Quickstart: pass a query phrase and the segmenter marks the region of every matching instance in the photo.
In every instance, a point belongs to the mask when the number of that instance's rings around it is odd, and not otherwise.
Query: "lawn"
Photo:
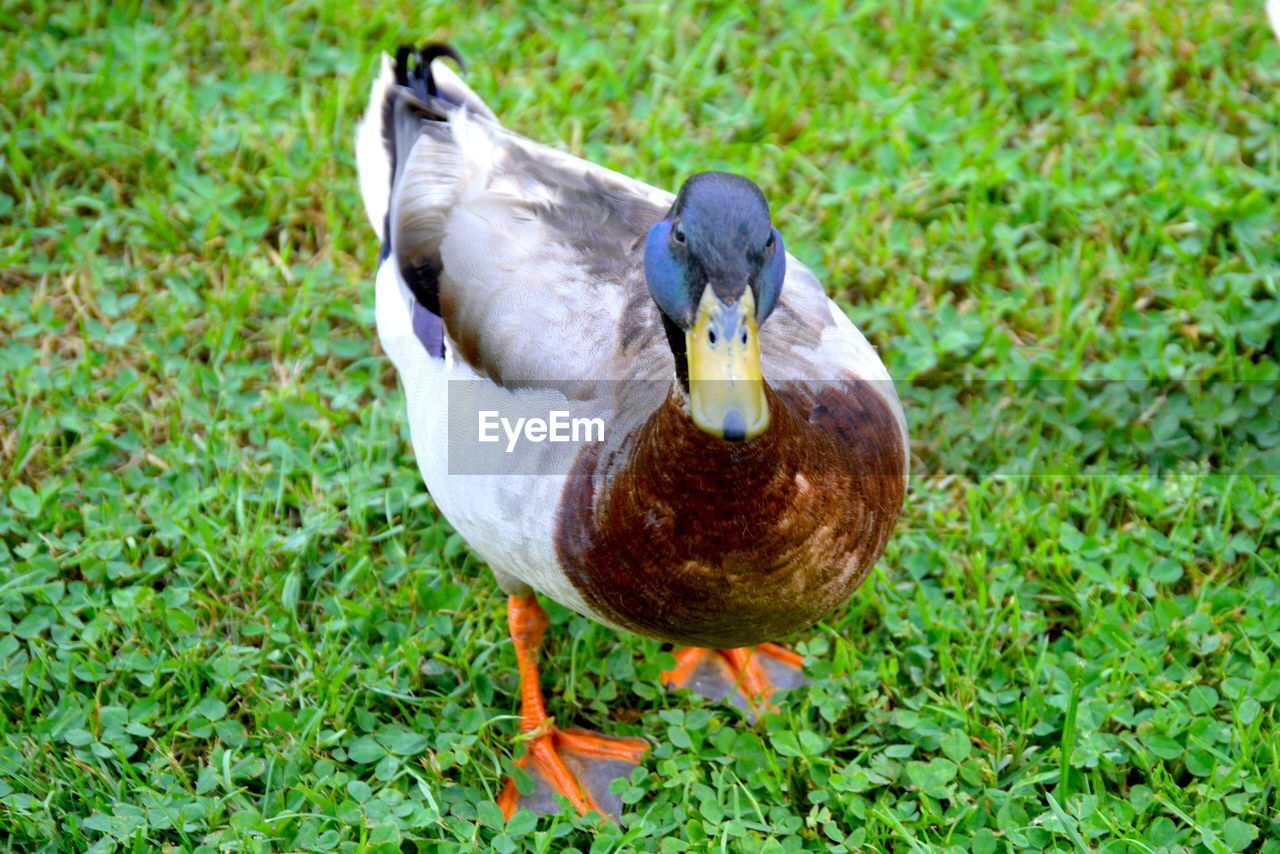
[[[45,851],[926,851],[1280,852],[1280,416],[1280,219],[1280,52],[1256,2],[1168,4],[1038,0],[747,4],[710,10],[688,2],[603,4],[582,18],[553,3],[241,3],[5,3],[0,10],[0,807],[0,850]],[[567,816],[503,821],[493,801],[516,751],[516,671],[502,597],[486,568],[436,512],[414,466],[394,370],[375,343],[372,276],[379,248],[360,207],[351,141],[381,49],[445,38],[471,61],[470,82],[511,128],[668,188],[703,168],[744,172],[765,188],[789,250],[812,266],[882,353],[908,408],[915,473],[900,526],[876,572],[843,610],[788,643],[805,655],[812,682],[753,727],[734,709],[659,688],[669,652],[553,607],[542,680],[558,722],[653,739],[655,747],[622,793],[630,810],[620,828]]]

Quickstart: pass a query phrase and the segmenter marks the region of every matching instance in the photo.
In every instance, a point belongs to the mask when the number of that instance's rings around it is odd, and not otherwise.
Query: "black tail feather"
[[[405,104],[417,117],[438,121],[446,118],[440,107],[439,101],[466,107],[456,99],[440,92],[431,70],[432,61],[438,58],[448,58],[456,62],[461,70],[465,71],[465,63],[457,50],[446,44],[428,44],[419,49],[405,44],[396,49],[393,72],[396,85],[412,92],[413,99],[401,97],[394,87],[388,92],[382,104],[382,128],[384,143],[391,160],[391,181],[393,185],[399,168],[400,149],[405,140],[397,140],[398,128],[396,117],[398,105]],[[415,99],[418,103],[410,105],[406,103]],[[413,132],[407,138],[411,141]]]
[[[410,89],[418,97],[423,100],[439,97],[439,91],[431,71],[431,63],[436,58],[451,58],[465,73],[466,65],[458,51],[448,44],[428,44],[420,49],[405,45],[400,46],[396,51],[394,72],[397,84]]]
[[[400,166],[401,153],[410,151],[424,122],[439,123],[447,118],[448,109],[441,102],[469,109],[464,92],[461,96],[455,91],[441,92],[430,70],[434,59],[451,58],[465,73],[466,67],[461,55],[448,44],[432,44],[419,48],[400,46],[395,53],[394,78],[397,85],[413,94],[410,98],[394,88],[388,92],[382,106],[383,137],[391,162],[391,182],[393,190]],[[437,248],[409,259],[398,255],[394,262],[398,264],[402,279],[414,297],[413,314],[413,331],[431,356],[439,358],[444,356],[444,328],[438,296],[440,261]],[[380,261],[387,261],[396,250],[392,245],[393,226],[389,208],[384,225],[384,244]]]

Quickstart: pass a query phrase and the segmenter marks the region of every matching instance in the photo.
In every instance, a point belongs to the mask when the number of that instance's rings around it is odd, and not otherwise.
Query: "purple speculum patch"
[[[437,358],[444,358],[444,325],[441,317],[425,308],[415,298],[411,305],[413,331],[417,338],[431,356]]]

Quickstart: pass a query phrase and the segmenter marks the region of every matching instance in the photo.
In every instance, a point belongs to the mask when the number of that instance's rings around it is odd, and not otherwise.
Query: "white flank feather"
[[[465,83],[443,59],[437,59],[432,62],[431,73],[439,91],[445,98],[455,103],[464,105],[467,109],[493,122],[497,122],[497,118],[489,108]]]
[[[389,202],[391,174],[390,160],[382,135],[382,105],[387,91],[394,83],[394,73],[390,57],[383,53],[380,74],[371,87],[369,105],[357,131],[356,140],[356,152],[360,189],[367,214],[374,229],[380,239],[385,239],[383,228]]]

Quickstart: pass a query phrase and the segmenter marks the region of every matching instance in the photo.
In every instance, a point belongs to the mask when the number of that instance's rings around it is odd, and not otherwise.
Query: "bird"
[[[813,625],[849,598],[878,560],[903,509],[909,462],[907,423],[890,375],[876,351],[802,262],[787,253],[762,188],[748,177],[712,170],[688,175],[674,194],[512,132],[449,65],[466,68],[454,47],[433,44],[384,54],[354,141],[360,194],[381,247],[374,287],[378,338],[402,382],[414,457],[435,506],[491,570],[507,599],[507,616],[520,676],[520,728],[527,751],[516,763],[533,782],[507,779],[497,800],[504,814],[558,812],[566,801],[580,813],[618,820],[623,805],[609,785],[642,762],[650,741],[556,726],[539,683],[538,654],[549,621],[539,595],[622,632],[673,644],[676,665],[662,674],[665,685],[736,705],[751,723],[786,691],[804,684],[803,658],[775,640]],[[558,423],[565,439],[569,423],[585,425],[575,441],[553,441]]]

